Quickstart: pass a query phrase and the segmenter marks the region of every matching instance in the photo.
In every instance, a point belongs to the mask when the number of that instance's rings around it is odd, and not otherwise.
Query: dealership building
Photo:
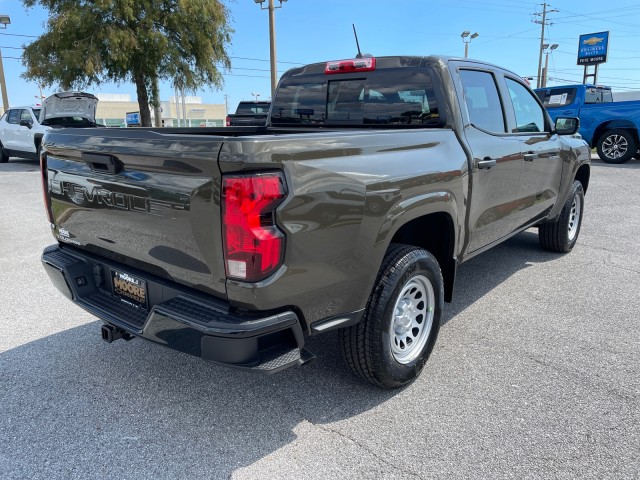
[[[176,126],[198,127],[202,126],[219,127],[225,126],[226,109],[224,104],[204,104],[201,97],[191,96],[180,97],[172,97],[167,101],[161,101],[163,125],[167,127]],[[99,100],[97,107],[96,116],[97,123],[112,127],[126,127],[127,114],[139,112],[139,106],[137,102],[132,100],[131,95],[127,94],[95,94]],[[153,110],[151,114],[153,119]]]

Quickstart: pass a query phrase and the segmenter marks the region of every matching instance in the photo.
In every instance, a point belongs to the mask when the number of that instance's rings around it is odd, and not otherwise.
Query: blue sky
[[[277,58],[280,74],[294,65],[353,57],[356,51],[351,24],[356,24],[362,50],[375,56],[441,54],[462,57],[465,48],[459,34],[466,29],[480,34],[469,45],[469,56],[504,66],[523,76],[537,76],[540,25],[531,22],[542,9],[541,2],[524,0],[492,0],[484,2],[469,0],[288,0],[276,13]],[[581,83],[583,70],[576,62],[579,35],[610,30],[609,61],[599,67],[598,83],[610,85],[616,90],[640,90],[640,5],[636,0],[596,1],[557,0],[549,7],[558,11],[548,15],[552,24],[546,30],[545,43],[559,43],[559,47],[549,58],[551,84]],[[235,31],[229,50],[233,69],[225,75],[225,85],[221,91],[202,90],[195,93],[209,103],[224,103],[226,93],[230,109],[234,110],[238,101],[251,98],[251,92],[259,92],[262,98],[270,98],[268,13],[251,0],[227,0]],[[43,32],[47,12],[37,8],[25,10],[20,0],[0,0],[0,14],[10,14],[12,23],[6,30],[0,30],[0,47],[3,56],[9,100],[12,106],[37,103],[38,86],[22,79],[21,48]],[[135,87],[125,83],[120,85],[106,84],[87,90],[95,93],[130,93],[135,100]],[[170,84],[161,86],[162,100],[173,94]],[[45,96],[55,90],[45,90]]]

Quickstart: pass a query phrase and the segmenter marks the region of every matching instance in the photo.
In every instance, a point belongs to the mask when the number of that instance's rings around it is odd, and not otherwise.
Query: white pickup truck
[[[43,102],[42,107],[13,107],[7,110],[0,119],[0,164],[8,161],[10,157],[17,157],[38,160],[40,145],[45,132],[51,128],[74,127],[96,127],[95,116],[98,99],[93,95],[81,92],[65,92],[53,94]]]

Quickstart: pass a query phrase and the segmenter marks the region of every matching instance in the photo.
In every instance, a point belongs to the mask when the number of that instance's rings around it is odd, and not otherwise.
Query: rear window
[[[566,106],[571,104],[574,102],[576,94],[576,88],[557,88],[559,89],[547,90],[538,90],[536,93],[546,108],[557,108]]]
[[[301,78],[288,78],[281,83],[273,105],[271,121],[273,125],[393,125],[440,126],[440,115],[431,77],[426,69],[406,68],[395,68],[363,73],[363,75],[351,74],[346,78],[340,75],[306,75]]]
[[[267,114],[271,104],[267,102],[263,103],[241,103],[237,106],[236,114],[250,115],[255,114]]]

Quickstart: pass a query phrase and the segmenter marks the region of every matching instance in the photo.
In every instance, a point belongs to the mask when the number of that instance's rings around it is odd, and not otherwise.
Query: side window
[[[514,133],[532,132],[533,133],[545,131],[544,113],[542,109],[531,93],[521,84],[509,78],[505,78],[510,95],[516,119],[516,129]]]
[[[545,107],[548,108],[557,108],[566,106],[574,103],[576,92],[576,88],[555,88],[550,90],[540,91],[538,93],[538,97],[542,100]]]
[[[470,120],[473,125],[489,132],[506,133],[505,122],[502,107],[496,84],[493,76],[490,72],[485,72],[469,70],[461,70],[460,73],[461,80],[464,90],[465,101],[469,112]]]
[[[17,109],[9,110],[9,111],[7,119],[7,122],[13,124],[19,124],[21,110]]]
[[[33,122],[33,118],[31,114],[28,110],[24,109],[22,109],[21,112],[20,121],[25,120],[31,122]]]

